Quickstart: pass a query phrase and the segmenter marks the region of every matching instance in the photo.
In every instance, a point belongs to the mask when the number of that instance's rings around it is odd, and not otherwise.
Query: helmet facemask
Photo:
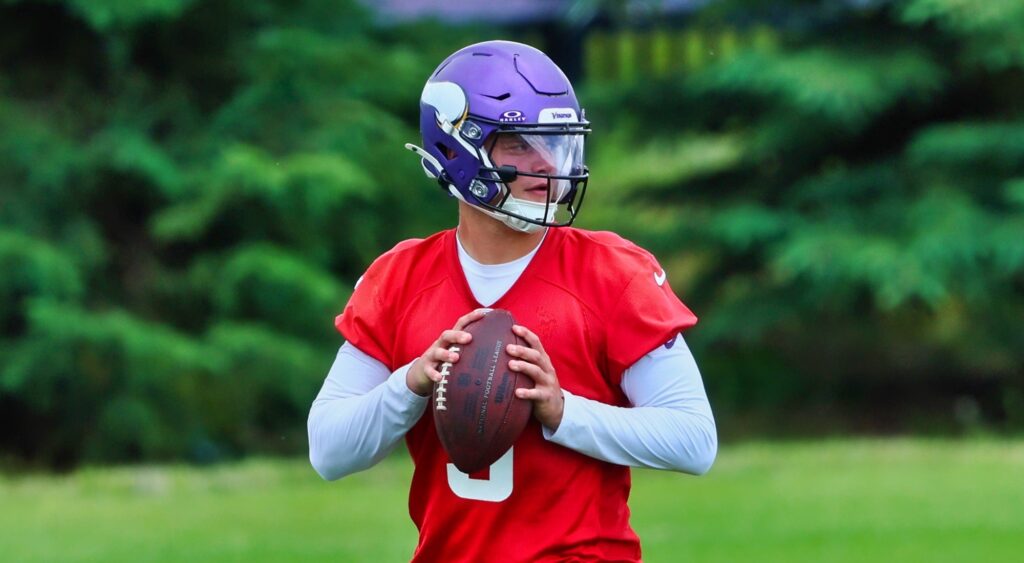
[[[526,232],[534,232],[549,226],[568,226],[573,222],[581,206],[588,179],[588,172],[584,164],[584,136],[588,131],[582,127],[561,126],[501,128],[489,137],[479,152],[481,164],[480,170],[469,190],[476,206],[515,230]]]

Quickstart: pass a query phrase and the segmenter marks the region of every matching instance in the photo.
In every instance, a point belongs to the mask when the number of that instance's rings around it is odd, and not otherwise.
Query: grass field
[[[645,561],[1024,561],[1024,442],[886,440],[742,445],[723,449],[712,472],[701,478],[651,471],[634,472],[633,523],[643,541]],[[397,455],[369,471],[332,483],[322,482],[303,460],[260,460],[209,469],[178,467],[87,469],[68,476],[0,476],[0,560],[5,562],[308,561],[407,561],[415,542],[415,531],[406,513],[406,490],[411,467],[408,459]]]

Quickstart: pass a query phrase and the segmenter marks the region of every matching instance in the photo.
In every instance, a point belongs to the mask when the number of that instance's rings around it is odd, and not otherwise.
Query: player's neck
[[[544,230],[533,233],[525,233],[516,231],[494,219],[470,208],[463,203],[460,207],[460,218],[458,228],[458,237],[464,249],[473,259],[482,264],[500,264],[510,262],[526,255],[536,248],[543,238]]]

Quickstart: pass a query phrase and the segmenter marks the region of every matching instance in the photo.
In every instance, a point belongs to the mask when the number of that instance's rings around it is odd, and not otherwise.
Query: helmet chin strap
[[[536,233],[546,228],[545,226],[522,220],[512,216],[479,206],[473,202],[467,201],[457,189],[449,185],[449,192],[458,199],[468,204],[471,208],[496,220],[513,230],[526,233]],[[539,219],[545,215],[545,207],[549,208],[545,218],[545,222],[552,222],[558,209],[556,205],[547,206],[541,203],[522,200],[509,196],[503,204],[501,209],[507,209],[511,212],[524,216]]]
[[[557,205],[546,205],[542,203],[522,200],[509,196],[501,208],[517,215],[539,219],[543,218],[543,222],[550,223],[554,221],[557,210]],[[519,219],[510,215],[495,213],[493,215],[500,215],[499,220],[514,230],[529,233],[539,232],[544,226]]]

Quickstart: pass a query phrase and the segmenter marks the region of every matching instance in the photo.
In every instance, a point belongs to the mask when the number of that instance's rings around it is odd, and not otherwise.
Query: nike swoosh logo
[[[660,273],[654,273],[654,280],[658,286],[662,286],[666,280],[667,276],[663,268]]]

